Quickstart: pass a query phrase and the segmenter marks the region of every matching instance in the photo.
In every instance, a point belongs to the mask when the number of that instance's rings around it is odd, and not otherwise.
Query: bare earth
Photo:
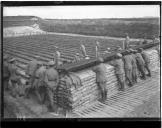
[[[156,117],[160,117],[160,92],[157,93],[149,98],[149,100],[144,102],[142,105],[136,107],[131,113],[128,113],[124,116],[127,117],[152,117],[150,118]]]

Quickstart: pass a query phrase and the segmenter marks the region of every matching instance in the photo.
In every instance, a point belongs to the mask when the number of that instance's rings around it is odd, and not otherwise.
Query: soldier
[[[95,48],[96,54],[96,58],[99,58],[100,56],[100,43],[98,42],[96,42],[96,47]]]
[[[127,32],[126,35],[124,43],[124,48],[122,49],[128,49],[129,47],[130,38],[129,37]]]
[[[142,75],[141,78],[145,80],[146,79],[145,70],[145,61],[143,59],[142,55],[136,50],[134,50],[134,53],[136,57],[137,66],[138,70],[141,74]]]
[[[101,97],[101,101],[105,101],[107,97],[106,82],[107,82],[106,73],[106,68],[104,64],[102,63],[104,62],[103,58],[99,58],[98,61],[99,61],[99,65],[98,65],[92,69],[96,74],[96,82],[99,88],[102,99]]]
[[[130,54],[131,52],[130,56],[132,57],[132,81],[133,83],[137,83],[137,80],[138,76],[137,78],[138,74],[138,71],[137,66],[136,57],[134,53],[134,50],[132,49],[130,49]]]
[[[61,56],[61,54],[58,48],[59,47],[55,47],[55,51],[56,50],[54,54],[54,59],[56,62],[56,67],[59,67],[57,66],[62,65]]]
[[[122,55],[119,53],[117,53],[116,56],[115,56],[113,61],[109,62],[110,65],[114,66],[115,70],[115,72],[119,85],[118,83],[119,87],[119,91],[124,91],[125,86],[124,73],[125,75],[124,68],[124,64],[122,60]]]
[[[127,80],[129,82],[128,86],[131,86],[129,87],[133,86],[132,77],[132,59],[130,55],[129,56],[129,51],[128,50],[126,51],[128,55],[125,55],[123,58],[124,62],[124,66],[126,78],[126,82]]]
[[[11,88],[10,86],[11,91],[11,95],[14,97],[17,97],[19,92],[18,91],[18,87],[21,83],[19,75],[18,77],[19,72],[18,74],[18,69],[16,65],[16,59],[15,58],[11,58],[13,59],[9,60],[10,65],[9,66],[10,78],[9,79],[11,83]]]
[[[8,86],[9,79],[10,75],[9,69],[8,56],[4,56],[3,69],[3,75],[4,85],[4,89],[9,89]]]
[[[76,53],[75,57],[74,55],[75,59],[74,57],[74,62],[77,62],[81,60],[80,55],[79,53]]]
[[[82,55],[84,58],[88,56],[87,55],[85,47],[82,43],[80,46],[80,48]]]
[[[150,63],[150,59],[148,54],[144,51],[142,50],[144,49],[140,48],[139,51],[140,52],[142,56],[144,61],[145,61],[145,67],[148,72],[148,75],[147,76],[151,77],[151,71],[149,67]]]
[[[32,61],[31,60],[27,66],[26,74],[29,76],[29,85],[31,85],[32,87],[35,77],[35,72],[36,72],[39,61],[40,57],[39,56],[35,56],[35,60],[34,58]]]
[[[143,44],[147,44],[148,43],[146,35],[145,34],[144,39],[142,43]]]
[[[40,92],[41,87],[45,86],[44,85],[44,76],[46,69],[45,65],[44,67],[43,64],[44,63],[40,62],[38,63],[38,67],[35,73],[35,77],[34,81],[33,86],[34,91],[40,103],[44,102],[43,101],[41,97]]]
[[[58,112],[57,111],[57,107],[55,103],[54,105],[54,98],[53,100],[54,96],[54,93],[56,93],[56,89],[58,85],[59,80],[59,76],[57,71],[54,67],[55,63],[54,61],[50,61],[48,64],[48,67],[46,71],[45,72],[45,78],[44,76],[45,80],[46,90],[47,96],[49,103],[48,107],[51,107],[52,111]]]

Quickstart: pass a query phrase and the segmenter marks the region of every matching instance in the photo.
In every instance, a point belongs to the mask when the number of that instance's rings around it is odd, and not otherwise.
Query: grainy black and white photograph
[[[30,118],[108,118],[160,118],[160,42],[161,38],[160,27],[160,1],[159,4],[111,5],[71,5],[17,6],[3,6],[3,29],[3,43],[2,47],[3,57],[2,79],[3,85],[3,114],[4,118],[21,118],[25,119]]]

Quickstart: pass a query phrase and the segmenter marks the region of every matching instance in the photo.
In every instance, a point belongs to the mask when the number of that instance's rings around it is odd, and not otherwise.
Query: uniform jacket
[[[132,57],[129,55],[125,55],[123,58],[124,62],[124,66],[125,70],[131,70],[132,68]]]
[[[92,69],[96,74],[96,82],[103,82],[107,81],[106,74],[106,70],[107,70],[104,64],[102,63],[98,65]]]
[[[44,75],[45,81],[45,83],[51,88],[56,88],[59,81],[59,76],[57,71],[53,68],[50,68],[46,70],[45,73],[45,77]]]
[[[44,80],[45,70],[46,72],[46,67],[44,66],[42,66],[36,71],[35,76],[37,77],[41,80],[43,81]]]
[[[33,75],[32,76],[34,75],[36,70],[37,70],[38,61],[36,60],[34,60],[30,62],[29,63],[27,67],[27,72],[25,72],[29,75]]]
[[[142,55],[139,53],[137,53],[135,54],[137,63],[139,66],[145,65],[145,61],[143,59]]]
[[[15,64],[11,64],[9,65],[10,79],[13,80],[17,80],[18,76],[18,69],[16,65]]]
[[[143,59],[145,62],[145,63],[149,64],[150,63],[150,59],[148,54],[147,53],[143,51],[141,54],[143,58]]]
[[[123,59],[116,59],[112,61],[111,60],[110,65],[112,65],[115,67],[114,71],[115,69],[115,74],[124,74],[124,64],[122,60]]]
[[[137,68],[136,55],[135,54],[131,54],[132,60],[132,68]]]

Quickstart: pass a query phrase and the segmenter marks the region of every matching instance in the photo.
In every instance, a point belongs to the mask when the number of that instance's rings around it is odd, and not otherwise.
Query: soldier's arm
[[[109,64],[113,66],[115,66],[115,62],[114,61],[110,61]]]
[[[47,71],[46,73],[45,71],[44,75],[44,79],[45,83],[48,83]]]

